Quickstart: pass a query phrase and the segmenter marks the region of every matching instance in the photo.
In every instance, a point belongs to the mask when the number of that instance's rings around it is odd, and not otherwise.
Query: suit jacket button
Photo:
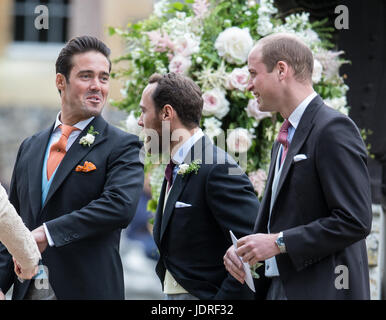
[[[74,234],[73,237],[73,238],[78,239],[79,237],[79,235],[78,234]]]

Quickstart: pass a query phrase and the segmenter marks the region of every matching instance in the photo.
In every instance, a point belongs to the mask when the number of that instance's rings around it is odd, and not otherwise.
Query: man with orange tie
[[[351,119],[327,106],[312,88],[313,56],[311,50],[298,38],[289,34],[278,33],[260,39],[247,58],[250,77],[248,88],[255,95],[261,111],[278,112],[285,119],[271,153],[272,157],[265,191],[256,221],[253,233],[238,240],[236,250],[231,246],[224,257],[225,267],[242,284],[246,276],[237,255],[252,266],[259,261],[264,263],[264,268],[257,269],[262,277],[255,281],[257,299],[281,300],[292,299],[370,299],[369,274],[365,239],[371,229],[371,201],[366,149],[357,127]]]
[[[126,227],[134,215],[143,184],[143,165],[139,157],[141,145],[137,137],[126,133],[108,124],[101,115],[108,94],[111,65],[109,58],[110,51],[104,43],[94,37],[84,36],[70,40],[60,53],[56,63],[56,83],[61,99],[61,109],[53,126],[25,140],[19,150],[11,183],[10,200],[34,236],[42,255],[40,271],[37,277],[31,281],[20,282],[13,274],[13,262],[5,248],[0,247],[0,287],[5,292],[14,284],[13,299],[47,300],[56,299],[124,299],[124,288],[122,264],[119,253],[119,246],[121,229]]]

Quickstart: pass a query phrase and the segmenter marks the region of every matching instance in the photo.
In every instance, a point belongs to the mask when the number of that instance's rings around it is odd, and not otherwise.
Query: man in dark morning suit
[[[0,252],[0,286],[5,293],[14,283],[13,299],[124,299],[124,285],[122,265],[119,250],[121,229],[126,227],[134,215],[143,184],[143,165],[138,157],[141,145],[137,137],[126,133],[108,124],[101,115],[108,94],[111,65],[109,58],[110,51],[104,43],[93,37],[85,36],[71,39],[62,50],[56,62],[56,84],[60,93],[62,105],[54,125],[24,141],[19,150],[11,183],[10,200],[35,238],[42,253],[42,268],[45,272],[36,280],[20,282],[13,274],[13,262],[3,246]]]
[[[313,56],[308,47],[295,37],[287,34],[274,34],[260,40],[249,54],[248,63],[250,78],[248,89],[254,93],[262,111],[275,111],[280,113],[285,120],[272,149],[271,162],[265,191],[253,233],[239,240],[237,251],[230,247],[223,259],[227,270],[243,283],[244,275],[235,254],[252,264],[262,260],[264,267],[260,271],[261,279],[255,281],[259,294],[256,298],[273,299],[369,299],[369,274],[365,238],[370,233],[372,218],[370,189],[366,149],[358,129],[351,119],[327,106],[312,89]]]
[[[231,243],[229,229],[238,237],[244,236],[252,231],[259,204],[250,181],[233,159],[221,149],[215,146],[199,127],[203,105],[202,95],[199,87],[190,79],[181,75],[171,73],[163,75],[153,75],[143,93],[141,103],[142,112],[139,123],[144,129],[157,132],[162,143],[155,139],[145,142],[145,146],[151,154],[159,152],[158,146],[165,146],[170,141],[170,148],[161,150],[168,155],[167,165],[154,222],[153,234],[161,256],[155,269],[160,280],[167,300],[216,299],[253,299],[253,293],[247,286],[239,283],[226,272],[222,258]],[[196,164],[196,172],[189,171],[194,163]]]

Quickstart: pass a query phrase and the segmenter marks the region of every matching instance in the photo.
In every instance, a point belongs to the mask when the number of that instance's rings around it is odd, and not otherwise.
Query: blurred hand
[[[241,283],[243,284],[245,280],[245,273],[243,267],[243,266],[237,255],[233,245],[227,250],[227,251],[223,258],[225,267],[228,272],[236,279]]]
[[[0,288],[0,300],[5,300],[5,296],[1,290]]]
[[[26,270],[22,268],[21,267],[17,261],[13,258],[14,266],[14,270],[17,276],[22,279],[30,279],[36,275],[38,271],[38,266],[36,266],[31,270]]]
[[[47,240],[43,225],[37,228],[32,231],[32,234],[38,246],[40,253],[43,253],[47,247],[48,245],[48,240]]]

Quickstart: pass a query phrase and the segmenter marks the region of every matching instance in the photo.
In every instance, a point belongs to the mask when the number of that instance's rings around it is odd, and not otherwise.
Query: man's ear
[[[66,79],[64,75],[60,73],[57,73],[56,76],[56,86],[59,91],[63,91],[65,87],[66,83]]]
[[[162,112],[162,121],[170,121],[174,118],[176,113],[172,106],[168,104],[167,104],[163,107]]]
[[[278,61],[276,66],[277,68],[278,76],[279,80],[283,80],[286,76],[287,77],[289,71],[289,67],[287,63],[284,61]]]

